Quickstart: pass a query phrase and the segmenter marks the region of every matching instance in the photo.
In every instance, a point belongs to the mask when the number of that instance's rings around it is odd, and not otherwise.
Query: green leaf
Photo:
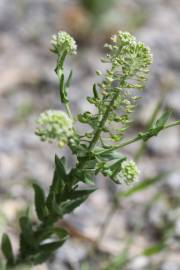
[[[95,183],[93,178],[91,174],[86,174],[88,173],[84,174],[84,176],[82,182],[89,185],[94,185],[94,183]]]
[[[60,240],[62,241],[56,241],[49,243],[40,245],[39,247],[41,251],[51,253],[53,252],[64,244],[65,240]]]
[[[111,161],[115,159],[122,159],[124,156],[119,152],[112,149],[108,149],[104,150],[104,148],[98,147],[96,147],[93,152],[97,158],[103,161]]]
[[[143,251],[143,255],[148,256],[152,256],[161,252],[166,247],[164,243],[159,243],[157,244],[152,246],[148,248]]]
[[[46,217],[47,212],[46,210],[45,199],[45,195],[43,190],[38,184],[34,184],[33,186],[35,195],[35,206],[37,215],[39,219],[39,220],[44,221],[44,220]]]
[[[62,195],[64,190],[65,184],[67,180],[67,176],[65,168],[65,160],[63,156],[60,160],[56,154],[55,157],[55,170],[53,180],[47,199],[46,204],[50,212],[53,213],[57,205],[58,204],[59,204],[61,199],[61,195]],[[55,212],[57,212],[56,210]]]
[[[62,208],[63,214],[63,215],[67,214],[71,212],[73,212],[73,210],[80,206],[88,197],[88,195],[84,196],[81,196],[83,197],[76,199],[67,201],[67,202],[62,203],[60,207]]]
[[[36,240],[35,242],[32,226],[32,224],[29,218],[24,216],[25,217],[21,217],[19,221],[21,230],[22,244],[24,244],[24,242],[27,246],[34,247],[36,244]]]
[[[67,176],[65,166],[65,157],[59,158],[56,154],[55,156],[55,169],[59,177],[65,180],[67,179]]]
[[[120,196],[123,197],[128,197],[134,194],[135,193],[142,191],[152,186],[156,183],[164,179],[164,177],[168,174],[166,173],[162,173],[157,176],[150,178],[146,179],[143,181],[138,183],[134,186],[128,190],[124,192],[119,193]]]
[[[95,99],[98,99],[99,98],[98,93],[96,88],[96,84],[94,84],[93,87],[93,94]]]
[[[67,95],[64,83],[64,74],[61,75],[59,90],[60,90],[60,94],[61,102],[63,103],[67,103],[68,102]]]
[[[88,196],[92,193],[96,191],[96,189],[88,189],[84,190],[79,190],[73,191],[73,192],[69,194],[69,198],[71,199],[75,199],[82,198],[82,196]]]
[[[1,245],[2,251],[7,261],[7,263],[10,267],[11,266],[14,264],[14,259],[12,247],[11,242],[8,235],[7,234],[3,234],[2,239]]]
[[[172,113],[173,112],[167,111],[169,112],[165,112],[155,123],[150,129],[145,132],[141,133],[138,134],[139,138],[146,142],[146,141],[150,139],[151,137],[156,136],[160,133],[159,132],[163,130],[166,123],[170,117]]]
[[[35,265],[40,264],[44,262],[51,256],[54,251],[55,251],[64,244],[65,240],[61,240],[63,241],[56,241],[49,243],[40,245],[39,248],[40,252],[34,256],[33,257],[33,262]]]
[[[120,171],[121,166],[122,162],[126,160],[128,158],[124,157],[120,159],[115,162],[110,166],[109,167],[109,168],[112,172],[112,178],[114,178]]]
[[[73,71],[71,70],[69,74],[68,78],[65,85],[66,88],[69,88],[72,80]]]
[[[67,240],[69,235],[67,231],[64,229],[56,227],[57,228],[53,228],[52,232],[57,235],[60,240],[63,241]]]
[[[168,111],[166,112],[156,121],[155,126],[156,127],[162,127],[160,128],[164,127],[164,126],[167,122],[171,116],[172,115],[172,111]]]

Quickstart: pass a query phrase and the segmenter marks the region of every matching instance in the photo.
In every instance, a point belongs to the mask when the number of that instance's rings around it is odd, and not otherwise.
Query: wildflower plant
[[[141,42],[137,42],[135,38],[131,34],[120,31],[111,38],[111,44],[104,44],[108,51],[105,57],[101,61],[108,64],[108,68],[105,73],[98,71],[96,72],[100,79],[100,83],[94,84],[92,88],[92,96],[87,97],[88,102],[96,107],[95,112],[86,111],[76,117],[72,115],[69,102],[69,88],[71,84],[72,72],[66,77],[64,71],[64,64],[67,57],[76,54],[77,46],[73,38],[67,32],[60,32],[52,37],[52,52],[57,56],[57,64],[55,69],[59,82],[59,97],[65,108],[65,112],[50,110],[43,112],[37,122],[36,134],[44,141],[52,142],[56,142],[59,147],[68,146],[76,158],[76,163],[74,167],[69,169],[66,158],[55,156],[55,167],[53,179],[47,195],[39,184],[34,184],[34,201],[38,220],[37,224],[32,223],[31,219],[28,213],[20,218],[20,247],[18,255],[14,256],[10,240],[7,234],[4,234],[2,238],[2,250],[6,259],[7,267],[13,268],[22,264],[36,265],[46,261],[58,248],[62,246],[68,237],[68,232],[58,226],[57,221],[73,211],[85,201],[91,193],[95,192],[95,176],[101,174],[118,184],[121,183],[131,184],[138,179],[139,170],[133,160],[130,160],[118,150],[129,144],[139,141],[146,141],[152,137],[157,135],[161,130],[175,126],[180,124],[180,120],[167,125],[166,123],[170,116],[170,112],[166,112],[157,120],[152,125],[149,129],[138,134],[134,138],[126,139],[125,133],[132,121],[131,116],[134,111],[141,92],[149,72],[149,67],[152,62],[152,55],[150,49]],[[76,125],[77,121],[89,125],[90,129],[83,133],[78,132]],[[83,182],[87,187],[83,189],[79,185]]]

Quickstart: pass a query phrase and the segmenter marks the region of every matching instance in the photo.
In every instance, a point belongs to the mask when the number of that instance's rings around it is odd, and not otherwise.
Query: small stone
[[[131,263],[128,269],[129,270],[146,270],[149,265],[149,259],[147,257],[143,256],[138,256],[140,257],[135,258]]]
[[[179,270],[180,268],[180,264],[175,263],[177,262],[170,261],[168,261],[164,263],[161,269],[162,270]]]

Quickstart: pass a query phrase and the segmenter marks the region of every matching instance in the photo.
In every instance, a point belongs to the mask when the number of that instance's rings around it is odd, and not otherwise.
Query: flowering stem
[[[119,94],[120,93],[116,92],[113,97],[104,115],[103,116],[103,117],[96,132],[95,133],[95,134],[89,146],[89,151],[93,150],[93,149],[98,141],[100,137],[101,131],[102,133],[102,128],[104,127],[106,120],[107,122],[108,116],[109,114],[112,109],[113,106],[115,101]]]

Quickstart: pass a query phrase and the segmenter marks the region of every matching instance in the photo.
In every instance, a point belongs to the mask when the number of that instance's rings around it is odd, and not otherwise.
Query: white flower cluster
[[[74,133],[73,128],[73,121],[69,118],[67,114],[61,111],[53,110],[49,110],[44,112],[40,115],[40,116],[37,122],[38,126],[36,130],[36,135],[38,135],[42,141],[46,141],[50,142],[57,141],[59,147],[62,147],[69,142],[67,141],[72,137]]]
[[[121,165],[121,169],[120,176],[124,182],[126,182],[128,184],[132,183],[137,180],[137,179],[139,175],[139,169],[138,169],[136,164],[133,160],[129,161],[125,160],[127,161],[123,161]]]
[[[115,68],[121,67],[122,71],[122,75],[128,77],[126,78],[133,76],[137,76],[138,80],[144,79],[145,77],[144,75],[149,72],[148,68],[151,63],[153,58],[149,47],[145,46],[143,42],[137,42],[135,37],[131,35],[131,34],[127,32],[122,32],[120,31],[110,39],[112,39],[112,44],[108,44],[104,45],[110,50],[110,52],[107,56],[107,57]]]
[[[76,54],[77,50],[77,46],[75,41],[71,35],[63,31],[61,31],[57,33],[58,34],[52,36],[52,38],[51,42],[52,46],[53,46],[52,51],[57,54],[60,55],[66,51],[67,54],[70,55]]]

